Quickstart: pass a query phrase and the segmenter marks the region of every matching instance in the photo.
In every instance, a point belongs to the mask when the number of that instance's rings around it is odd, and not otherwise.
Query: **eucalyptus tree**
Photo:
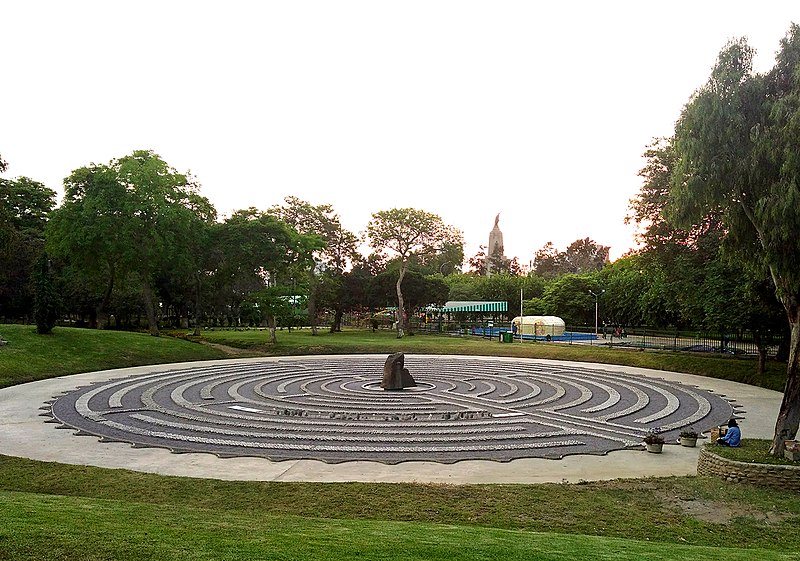
[[[773,69],[764,75],[752,71],[753,51],[743,39],[730,42],[721,52],[706,84],[697,90],[684,109],[676,125],[674,145],[676,160],[668,211],[677,223],[697,224],[712,212],[723,226],[725,244],[737,253],[742,264],[755,269],[764,267],[768,270],[790,326],[790,349],[783,400],[777,417],[771,453],[782,455],[785,440],[795,438],[800,420],[800,265],[800,160],[797,149],[797,139],[800,134],[800,26],[792,25],[781,44]]]
[[[408,321],[401,285],[412,259],[423,260],[428,257],[441,253],[445,248],[460,247],[463,256],[463,237],[460,231],[444,223],[439,215],[412,208],[395,208],[374,213],[367,227],[367,234],[370,246],[377,252],[387,252],[399,260],[398,278],[395,285],[398,305],[397,316],[397,336],[403,337]]]

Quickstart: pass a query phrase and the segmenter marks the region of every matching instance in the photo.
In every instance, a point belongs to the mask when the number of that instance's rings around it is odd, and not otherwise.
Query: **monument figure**
[[[492,274],[492,261],[498,257],[504,257],[504,249],[503,236],[502,232],[499,228],[499,212],[496,216],[494,226],[489,235],[489,241],[486,253],[486,265],[485,269],[487,277]]]

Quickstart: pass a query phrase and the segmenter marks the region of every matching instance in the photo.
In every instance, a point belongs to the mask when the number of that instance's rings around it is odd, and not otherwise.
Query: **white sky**
[[[683,105],[706,78],[726,40],[745,35],[758,52],[756,70],[767,70],[792,21],[800,23],[800,2],[763,0],[579,1],[334,1],[69,1],[4,0],[0,6],[0,153],[10,165],[5,177],[29,176],[62,193],[62,179],[78,167],[127,155],[136,149],[152,149],[179,171],[191,170],[221,215],[250,206],[266,209],[291,194],[316,204],[332,203],[348,229],[361,233],[374,211],[408,206],[435,212],[464,232],[467,258],[485,244],[498,212],[507,254],[527,265],[535,251],[551,240],[562,251],[571,241],[588,236],[610,247],[614,259],[633,245],[633,229],[623,224],[629,201],[640,189],[641,154],[653,137],[670,135]]]

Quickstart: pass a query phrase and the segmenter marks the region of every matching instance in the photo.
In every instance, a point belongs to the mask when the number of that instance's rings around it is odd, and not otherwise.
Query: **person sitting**
[[[717,439],[716,442],[719,445],[731,447],[739,447],[741,440],[741,431],[735,419],[731,418],[728,423],[728,429],[723,437]]]

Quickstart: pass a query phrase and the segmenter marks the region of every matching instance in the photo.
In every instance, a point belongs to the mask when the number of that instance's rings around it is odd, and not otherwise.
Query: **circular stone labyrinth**
[[[106,441],[120,441],[142,446],[167,448],[175,452],[208,452],[222,457],[257,456],[272,460],[315,459],[330,462],[364,460],[392,463],[420,460],[449,463],[469,459],[506,461],[526,457],[560,458],[569,454],[603,454],[613,450],[640,446],[647,431],[655,428],[673,443],[684,426],[701,431],[729,420],[734,406],[721,396],[683,384],[585,367],[520,360],[440,356],[405,356],[405,361],[418,387],[388,392],[380,388],[385,356],[366,355],[341,357],[301,357],[184,368],[97,383],[71,391],[44,406],[46,416],[81,435],[95,435]]]

